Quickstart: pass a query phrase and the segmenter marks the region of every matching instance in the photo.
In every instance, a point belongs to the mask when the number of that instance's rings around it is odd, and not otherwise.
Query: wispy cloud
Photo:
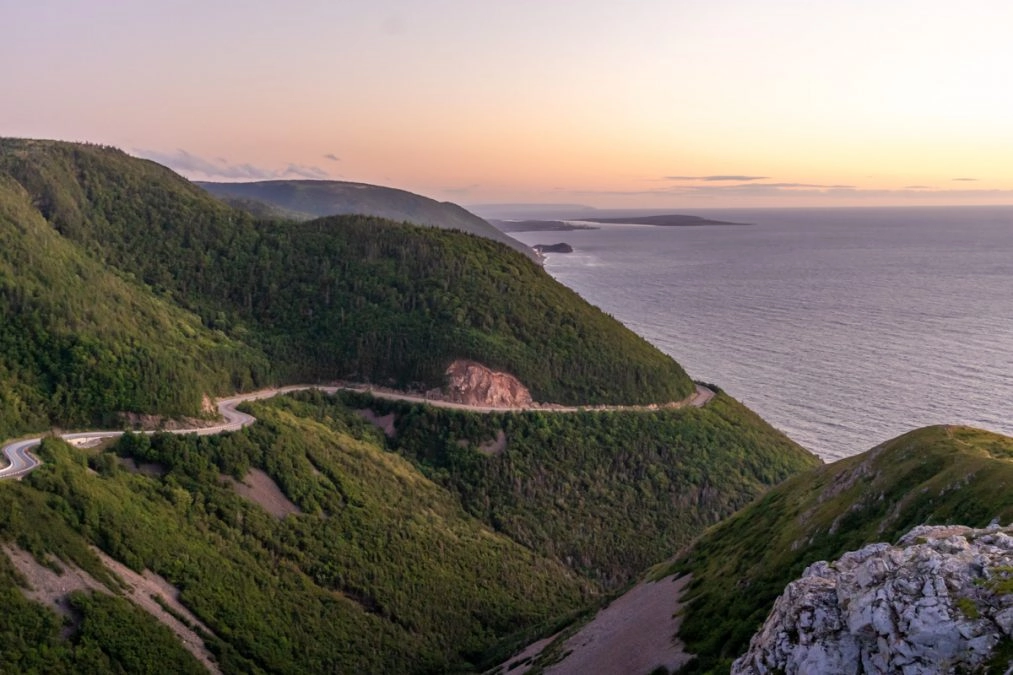
[[[793,190],[798,189],[829,190],[852,190],[857,188],[853,185],[831,184],[830,185],[787,182],[781,182],[777,183],[754,183],[726,186],[717,189],[729,188],[734,189],[753,189],[757,188],[766,189]]]
[[[139,156],[162,164],[190,178],[237,180],[265,180],[287,178],[327,179],[331,177],[327,171],[315,166],[290,163],[284,168],[279,170],[256,166],[248,163],[234,164],[221,157],[210,160],[182,149],[171,152],[163,152],[154,150],[136,149],[133,151]]]
[[[323,158],[332,161],[336,162],[340,162],[341,160],[339,157],[332,153],[328,153],[323,155]]]
[[[904,187],[904,189],[911,190],[920,190],[931,189],[931,186],[923,185],[910,185]]]
[[[960,177],[956,178],[951,179],[956,182],[974,182],[978,180],[977,178],[963,177]]]
[[[769,177],[763,176],[737,175],[711,175],[709,176],[665,176],[663,180],[684,181],[726,182],[737,181],[747,181],[764,180]]]

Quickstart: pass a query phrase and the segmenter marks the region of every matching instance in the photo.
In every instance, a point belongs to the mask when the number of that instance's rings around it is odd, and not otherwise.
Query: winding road
[[[262,390],[217,400],[217,408],[224,422],[214,426],[169,430],[169,433],[207,435],[239,430],[256,422],[255,417],[237,410],[237,406],[247,401],[264,399],[301,390],[316,389],[332,394],[340,390],[364,392],[377,398],[427,404],[439,407],[486,413],[492,412],[537,411],[556,413],[569,413],[585,411],[655,410],[670,407],[701,407],[711,400],[715,394],[711,389],[697,384],[695,393],[683,401],[665,405],[639,406],[588,406],[582,407],[547,405],[524,408],[501,408],[472,406],[383,390],[377,390],[364,386],[340,386],[296,385]],[[0,479],[19,479],[41,465],[41,461],[29,451],[42,443],[43,435],[26,439],[7,442],[0,450],[9,463],[7,467],[0,469]],[[90,431],[59,434],[60,438],[74,445],[83,445],[98,441],[122,436],[125,431]],[[145,431],[150,435],[156,431]]]

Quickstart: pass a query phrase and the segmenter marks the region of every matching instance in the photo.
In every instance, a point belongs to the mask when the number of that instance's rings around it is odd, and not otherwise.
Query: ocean
[[[544,268],[556,278],[678,360],[694,379],[716,383],[803,446],[829,461],[856,454],[912,429],[930,424],[965,424],[1013,435],[1013,207],[923,207],[909,208],[792,209],[679,211],[749,226],[664,227],[644,225],[600,225],[598,230],[515,233],[525,244],[569,242],[574,253],[548,255]]]

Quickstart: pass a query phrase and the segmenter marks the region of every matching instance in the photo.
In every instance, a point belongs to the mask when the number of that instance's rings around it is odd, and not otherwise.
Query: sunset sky
[[[332,178],[390,185],[465,204],[496,202],[577,203],[603,207],[681,207],[1013,203],[1013,4],[1006,1],[638,0],[409,0],[171,1],[0,0],[0,134],[106,143],[163,163],[194,179]]]

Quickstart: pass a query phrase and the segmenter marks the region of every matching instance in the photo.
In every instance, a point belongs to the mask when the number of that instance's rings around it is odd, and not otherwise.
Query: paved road
[[[535,410],[557,413],[567,413],[585,410],[602,411],[659,409],[666,406],[598,406],[588,407],[550,406],[515,409],[471,406],[382,390],[376,390],[363,386],[334,386],[296,385],[259,391],[217,400],[217,407],[224,422],[215,426],[170,430],[168,433],[209,435],[238,430],[252,424],[257,420],[252,416],[237,410],[237,406],[243,402],[269,398],[281,394],[310,389],[319,389],[327,393],[334,393],[340,389],[368,393],[377,398],[423,403],[439,407],[484,412],[506,412],[518,410]],[[42,462],[29,451],[41,444],[43,436],[7,442],[0,450],[10,465],[0,470],[0,480],[19,478],[38,467]],[[82,445],[123,435],[124,431],[93,431],[61,434],[60,438],[72,444]],[[669,405],[673,407],[688,406],[701,407],[714,397],[714,392],[698,384],[696,393],[684,401]]]

